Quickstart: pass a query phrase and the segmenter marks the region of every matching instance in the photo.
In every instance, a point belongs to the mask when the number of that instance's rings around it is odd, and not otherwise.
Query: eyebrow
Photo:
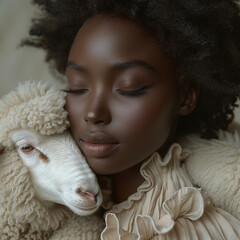
[[[148,70],[155,72],[157,72],[157,69],[152,66],[146,62],[141,60],[134,60],[136,61],[131,61],[127,62],[117,63],[110,67],[115,70],[126,70],[130,68],[137,67],[142,67]],[[67,68],[70,68],[75,69],[83,73],[88,73],[88,70],[84,67],[77,64],[73,62],[69,61],[67,64]]]
[[[73,62],[69,61],[67,64],[67,68],[70,68],[75,69],[81,72],[86,73],[88,72],[87,69],[82,66],[79,65]]]
[[[148,70],[150,70],[156,72],[157,72],[157,69],[156,69],[152,66],[146,62],[141,60],[134,60],[136,61],[132,61],[120,63],[114,64],[112,68],[118,70],[126,70],[133,67],[142,67]]]

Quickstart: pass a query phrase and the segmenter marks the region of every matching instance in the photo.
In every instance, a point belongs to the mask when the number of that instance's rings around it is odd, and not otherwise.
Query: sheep
[[[212,200],[215,206],[222,208],[240,220],[240,184],[239,186],[240,178],[240,134],[237,130],[233,132],[229,132],[220,130],[218,134],[219,139],[212,139],[208,140],[200,138],[198,135],[194,134],[188,135],[181,139],[181,145],[186,148],[192,151],[192,156],[187,159],[185,165],[188,172],[192,179],[194,184],[205,190]]]
[[[101,231],[104,226],[102,218],[98,212],[94,214],[102,203],[102,195],[96,177],[87,164],[82,154],[68,131],[69,124],[64,106],[65,102],[65,94],[55,86],[50,87],[48,83],[28,81],[5,96],[0,101],[0,149],[4,149],[0,157],[0,240],[20,240],[27,239],[42,240],[99,239]]]

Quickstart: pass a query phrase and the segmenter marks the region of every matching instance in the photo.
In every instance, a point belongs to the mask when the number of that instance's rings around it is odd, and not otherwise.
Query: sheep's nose
[[[78,188],[76,191],[78,195],[79,195],[86,200],[87,200],[84,204],[85,207],[90,207],[95,206],[97,202],[97,198],[98,194],[94,194],[90,192],[86,191],[81,190],[83,189]]]

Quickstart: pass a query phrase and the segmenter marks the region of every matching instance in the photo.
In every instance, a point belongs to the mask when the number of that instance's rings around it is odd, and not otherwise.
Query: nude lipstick
[[[81,140],[82,149],[86,156],[97,158],[102,158],[107,156],[111,154],[111,152],[117,148],[118,144],[104,143],[90,143],[82,141]]]
[[[107,134],[103,132],[85,132],[85,133],[80,140],[80,147],[83,152],[85,156],[97,158],[103,158],[108,156],[119,147],[119,142],[114,138]]]

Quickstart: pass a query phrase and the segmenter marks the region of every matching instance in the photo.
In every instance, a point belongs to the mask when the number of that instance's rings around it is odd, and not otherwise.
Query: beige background
[[[22,48],[18,47],[22,39],[27,36],[28,30],[31,23],[30,20],[33,15],[37,13],[35,8],[30,4],[31,0],[0,0],[0,97],[4,94],[15,88],[18,83],[24,81],[28,79],[37,79],[35,80],[44,79],[53,79],[49,73],[47,65],[44,62],[44,52],[35,48],[25,47]]]
[[[50,75],[47,64],[44,61],[44,52],[35,48],[26,47],[20,48],[18,46],[23,38],[27,36],[31,17],[37,14],[37,10],[30,4],[31,0],[0,0],[0,97],[7,93],[19,83],[29,79],[39,80],[44,79],[48,79],[54,82],[54,78]],[[240,108],[235,110],[236,117],[234,122],[240,123]]]

